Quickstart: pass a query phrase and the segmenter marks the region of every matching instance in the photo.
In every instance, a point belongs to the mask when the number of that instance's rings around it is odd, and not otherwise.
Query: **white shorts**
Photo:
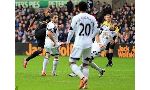
[[[106,49],[106,48],[105,44],[104,47],[103,44],[99,43],[94,42],[92,45],[91,56],[94,57],[98,56],[100,52]],[[100,47],[100,44],[103,46],[103,47]]]
[[[73,47],[72,52],[71,51],[69,62],[77,62],[75,61],[80,59],[80,56],[82,56],[82,62],[86,64],[89,64],[89,60],[91,57],[91,47],[86,49],[76,48],[78,47]]]
[[[55,56],[59,55],[59,49],[58,51],[59,47],[53,47],[51,48],[45,47],[46,53],[49,53],[53,56]]]
[[[95,52],[99,53],[103,50],[105,50],[106,46],[104,44],[104,47],[100,47],[99,45],[100,44],[95,42],[92,44],[92,48],[91,53]],[[102,43],[102,45],[103,45],[103,44]]]
[[[59,47],[57,44],[54,48],[54,43],[53,42],[49,40],[45,40],[45,44],[44,47],[46,51],[46,53],[49,53],[54,56],[59,55],[59,49],[58,51]]]
[[[104,45],[105,47],[109,42],[109,40],[107,39],[102,38],[101,40],[100,38],[100,44]]]
[[[92,48],[91,53],[93,53],[93,51],[100,52],[100,48],[98,43],[94,42],[92,45]]]

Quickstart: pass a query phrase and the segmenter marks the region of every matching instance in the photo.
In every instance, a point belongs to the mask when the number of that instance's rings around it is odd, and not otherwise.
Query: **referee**
[[[108,62],[106,66],[108,67],[112,67],[113,65],[113,61],[112,60],[114,51],[113,53],[115,45],[115,43],[117,40],[117,35],[112,38],[114,39],[110,41],[107,45],[105,51],[106,49],[106,56],[108,60]],[[104,17],[104,22],[101,24],[104,26],[106,26],[110,28],[111,30],[116,32],[117,34],[119,31],[119,30],[116,22],[112,22],[112,19],[110,14],[106,14]]]

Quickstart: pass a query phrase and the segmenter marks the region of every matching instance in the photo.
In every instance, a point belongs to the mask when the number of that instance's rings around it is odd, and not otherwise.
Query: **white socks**
[[[83,75],[87,77],[87,79],[89,75],[89,71],[88,66],[84,66],[86,67],[83,67]]]
[[[52,72],[54,74],[56,74],[56,70],[58,62],[58,59],[54,59],[53,63]],[[46,67],[49,61],[48,62],[48,58],[44,58],[43,65],[43,70],[42,71],[46,72]]]
[[[44,58],[43,65],[43,71],[46,72],[46,67],[48,63],[48,58]]]
[[[93,62],[92,62],[88,64],[90,65],[90,66],[95,69],[99,71],[99,72],[103,71],[101,70],[103,69],[98,66]]]
[[[84,76],[79,67],[75,64],[71,64],[70,66],[73,72],[80,77],[81,80]]]
[[[53,63],[52,73],[55,74],[56,74],[56,70],[58,62],[58,61],[59,60],[54,58]]]

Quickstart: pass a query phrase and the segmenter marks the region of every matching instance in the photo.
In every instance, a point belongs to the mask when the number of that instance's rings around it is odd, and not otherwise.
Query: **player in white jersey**
[[[93,62],[95,56],[98,56],[101,51],[105,50],[108,45],[112,40],[113,42],[113,38],[118,35],[117,34],[112,28],[111,28],[105,25],[101,25],[100,28],[100,29],[97,35],[96,35],[94,43],[92,44],[91,57],[92,57],[90,61],[89,66],[90,66],[96,70],[98,71],[99,75],[99,76],[103,76],[103,75],[105,71],[105,70],[100,67]],[[72,77],[76,76],[77,75],[73,72],[68,75]],[[80,66],[81,70],[82,68],[82,63]],[[114,22],[112,26],[116,25],[115,24]]]
[[[74,33],[75,33],[75,40],[73,48],[71,53],[70,56],[69,60],[70,66],[73,72],[80,77],[81,81],[80,79],[80,87],[79,87],[80,89],[85,88],[87,87],[87,83],[89,71],[88,67],[89,61],[91,57],[91,50],[92,44],[92,40],[98,30],[98,25],[96,20],[94,16],[90,15],[87,12],[86,14],[87,4],[85,2],[81,1],[79,4],[79,9],[80,13],[77,15],[73,17],[70,30],[68,35],[67,42],[68,43],[70,43],[70,41]],[[83,66],[82,72],[80,69],[78,65],[77,67],[76,61],[80,59],[80,56],[82,56],[82,60]]]
[[[106,66],[108,67],[112,67],[113,65],[113,59],[112,61],[113,55],[113,51],[115,46],[115,42],[116,44],[118,40],[118,36],[120,30],[119,29],[117,25],[117,22],[113,20],[112,19],[111,15],[110,14],[106,14],[104,18],[104,23],[103,21],[102,26],[104,26],[109,27],[111,31],[114,31],[117,35],[113,36],[113,38],[107,45],[105,50],[106,52],[106,56],[108,60],[108,62]]]
[[[103,76],[103,73],[106,71],[100,67],[93,62],[94,58],[94,57],[98,56],[101,51],[105,50],[107,45],[111,40],[115,33],[112,32],[114,31],[110,31],[110,28],[105,26],[101,26],[99,31],[95,38],[96,38],[93,44],[92,43],[91,57],[89,65],[90,66],[96,70],[98,71],[99,75],[99,76]],[[74,73],[69,74],[69,76],[73,77],[77,75],[73,72]],[[83,65],[81,63],[80,67],[82,70]]]
[[[100,31],[100,32],[97,36],[96,34],[96,38],[92,46],[92,53],[93,57],[94,57],[102,51],[106,49],[107,44],[112,40],[114,39],[112,38],[118,34],[114,31],[110,31],[112,30],[110,28],[105,26],[101,26]],[[100,49],[97,49],[98,48]]]
[[[46,50],[46,54],[44,59],[43,64],[42,76],[46,76],[46,66],[47,66],[50,55],[50,53],[53,57],[54,56],[53,64],[52,75],[55,76],[56,74],[56,70],[58,62],[58,57],[59,53],[58,50],[59,46],[58,39],[58,29],[57,28],[58,16],[54,14],[50,17],[52,17],[51,22],[50,21],[47,25],[46,32],[45,44],[44,47]]]
[[[109,42],[110,43],[113,39],[113,37],[117,35],[117,33],[109,28],[110,27],[101,26],[99,32],[96,36],[95,38],[96,38],[93,44],[92,45],[92,49],[90,63],[89,65],[93,68],[99,72],[99,76],[103,76],[103,75],[105,71],[105,69],[103,69],[99,66],[96,65],[93,61],[95,56],[100,55],[98,54],[102,52],[101,51],[105,50]]]

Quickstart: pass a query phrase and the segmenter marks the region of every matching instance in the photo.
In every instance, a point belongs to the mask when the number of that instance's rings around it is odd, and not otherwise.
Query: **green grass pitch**
[[[24,69],[23,66],[23,58],[26,56],[22,56],[16,55],[15,60],[16,58],[15,65],[15,82],[16,90],[78,90],[79,84],[79,78],[77,77],[69,77],[68,75],[71,71],[71,70],[68,63],[68,57],[60,57],[59,63],[58,65],[57,72],[58,76],[53,77],[52,75],[51,77],[52,63],[53,58],[50,58],[50,61],[47,67],[47,76],[43,77],[41,75],[42,66],[43,58],[42,56],[39,56],[35,58],[28,63],[27,69]],[[106,58],[98,57],[93,61],[96,63],[96,64],[104,68],[105,68],[106,72],[105,72],[104,76],[99,78],[98,75],[97,71],[93,69],[90,66],[89,77],[88,86],[88,90],[134,90],[135,88],[135,62],[134,58],[116,58],[118,57],[113,58],[114,64],[114,66],[112,67],[105,67],[105,66],[107,62]],[[79,66],[81,62],[81,59],[78,63]]]

